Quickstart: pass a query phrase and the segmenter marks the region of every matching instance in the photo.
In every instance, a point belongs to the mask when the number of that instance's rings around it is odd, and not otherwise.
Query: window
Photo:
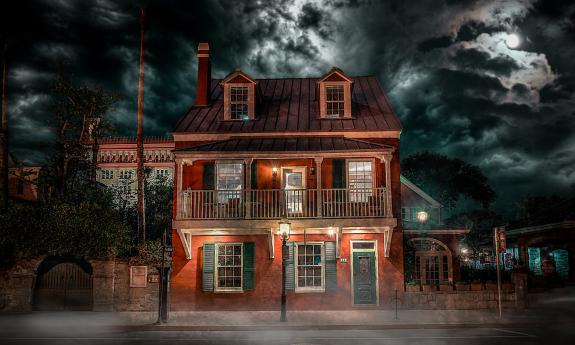
[[[220,243],[216,245],[216,253],[217,257],[216,264],[216,291],[233,291],[235,290],[242,291],[242,259],[243,245],[240,243]]]
[[[324,291],[324,276],[323,243],[308,243],[304,244],[298,243],[296,246],[296,268],[296,289],[299,290]]]
[[[218,163],[216,166],[216,184],[218,192],[218,201],[221,203],[225,203],[233,199],[239,200],[241,198],[242,180],[242,170],[243,164],[239,163]]]
[[[156,172],[156,176],[159,177],[164,178],[169,176],[169,170],[167,169],[157,169]]]
[[[121,170],[120,173],[120,179],[132,179],[133,177],[133,170]]]
[[[236,87],[238,86],[231,86],[230,89],[230,119],[235,120],[245,119],[248,118],[248,87],[246,86]]]
[[[112,179],[114,178],[114,174],[113,170],[103,170],[102,169],[101,174],[102,179]]]
[[[349,182],[348,186],[350,191],[350,200],[353,202],[368,202],[373,192],[372,190],[373,186],[372,161],[348,161],[348,178]]]
[[[408,245],[415,250],[414,271],[413,278],[417,284],[437,285],[443,283],[450,282],[452,279],[451,252],[445,244],[437,240],[428,238],[415,238],[408,241]]]
[[[336,86],[326,86],[326,117],[337,118],[344,117],[345,108],[344,95],[344,85],[338,85]]]

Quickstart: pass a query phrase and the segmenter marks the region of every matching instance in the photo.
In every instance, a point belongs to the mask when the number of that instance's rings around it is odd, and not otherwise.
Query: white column
[[[322,178],[321,180],[322,172],[322,167],[323,157],[316,157],[314,159],[316,166],[316,182],[317,198],[316,196],[317,204],[317,216],[318,218],[322,217]]]
[[[183,176],[182,178],[183,172],[183,160],[181,159],[176,159],[175,162],[177,178],[177,186],[176,184],[177,192],[177,202],[176,200],[177,208],[177,219],[181,219],[182,217],[182,211],[183,207],[182,202],[182,186]]]
[[[244,159],[244,161],[246,168],[246,181],[244,189],[246,191],[245,200],[244,211],[245,209],[245,218],[250,220],[251,216],[251,186],[252,172],[251,168],[252,166],[253,158],[246,158],[248,159]]]
[[[382,159],[385,165],[385,187],[386,191],[385,198],[386,202],[385,209],[385,217],[393,217],[392,210],[392,197],[391,174],[391,168],[390,166],[392,158],[392,153],[384,153]]]

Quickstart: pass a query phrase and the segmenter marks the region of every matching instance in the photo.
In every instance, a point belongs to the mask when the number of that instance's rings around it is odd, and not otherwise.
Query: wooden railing
[[[370,189],[303,189],[281,190],[277,189],[263,190],[182,190],[181,219],[278,219],[283,217],[294,218],[349,218],[372,217],[387,217],[386,198],[386,188],[372,188]]]

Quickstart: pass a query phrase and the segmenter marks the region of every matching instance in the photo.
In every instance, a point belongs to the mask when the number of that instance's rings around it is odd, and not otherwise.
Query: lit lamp
[[[289,250],[287,245],[287,241],[290,237],[291,225],[287,220],[283,220],[279,222],[279,234],[282,241],[282,283],[281,306],[281,310],[280,321],[285,323],[286,319],[286,291],[285,287],[286,279],[286,262],[289,258]]]
[[[277,173],[278,171],[277,167],[273,167],[272,170],[272,175],[274,178],[277,177]]]
[[[428,219],[429,214],[425,211],[421,211],[417,213],[417,218],[420,223],[425,223]]]

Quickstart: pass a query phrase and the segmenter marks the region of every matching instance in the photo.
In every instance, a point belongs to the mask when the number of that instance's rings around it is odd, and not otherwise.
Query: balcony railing
[[[181,218],[186,219],[278,219],[283,217],[296,218],[349,218],[372,217],[387,217],[386,196],[386,188],[372,188],[368,189],[303,189],[281,190],[277,189],[269,190],[182,190]]]

